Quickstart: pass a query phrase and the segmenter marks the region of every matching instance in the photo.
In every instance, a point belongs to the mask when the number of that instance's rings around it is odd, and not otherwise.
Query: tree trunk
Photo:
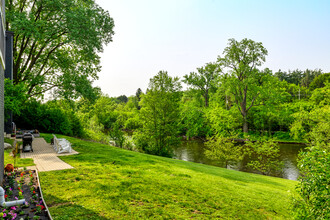
[[[245,116],[243,119],[243,133],[247,134],[248,132],[248,124],[247,119]]]
[[[209,103],[208,105],[208,90],[207,88],[204,95],[205,101],[205,107],[208,107]]]

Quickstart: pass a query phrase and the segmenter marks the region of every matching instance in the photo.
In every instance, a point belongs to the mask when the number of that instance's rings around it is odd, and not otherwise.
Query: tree
[[[183,96],[180,107],[180,116],[182,123],[182,131],[185,135],[187,139],[187,140],[192,137],[205,137],[209,135],[210,133],[210,127],[207,122],[207,119],[205,115],[206,108],[204,108],[200,107],[199,103],[196,103],[196,99],[189,99]]]
[[[15,85],[22,83],[26,85],[29,96],[40,97],[45,92],[53,89],[56,94],[67,97],[75,97],[83,95],[90,96],[90,93],[95,92],[91,84],[93,79],[97,79],[97,73],[100,69],[100,58],[98,54],[103,51],[103,45],[112,41],[114,22],[107,11],[105,11],[92,0],[85,1],[83,0],[36,0],[32,1],[24,0],[6,1],[6,29],[14,32],[13,47],[13,54],[14,58],[13,65],[13,80]]]
[[[138,88],[136,92],[136,97],[135,95],[136,100],[135,104],[136,102],[136,107],[139,111],[141,107],[140,107],[139,103],[141,99],[141,94],[143,94],[142,90],[139,88]]]
[[[110,136],[110,138],[114,141],[116,146],[122,148],[123,148],[125,140],[126,140],[124,133],[121,129],[118,123],[114,123],[112,130],[109,132]]]
[[[312,82],[310,83],[310,87],[309,87],[311,91],[315,90],[316,88],[320,88],[324,87],[326,82],[330,82],[330,73],[325,73],[323,74],[322,74],[314,78]]]
[[[147,153],[158,155],[167,156],[171,156],[172,147],[178,145],[178,134],[180,129],[179,112],[179,106],[181,85],[178,77],[171,78],[166,71],[161,71],[156,75],[150,81],[147,93],[143,95],[140,103],[141,107],[140,114],[140,119],[143,126],[138,132],[134,134],[137,145],[142,150]]]
[[[115,100],[117,99],[110,98],[107,96],[102,96],[98,99],[97,99],[93,107],[93,110],[88,114],[93,114],[97,119],[98,123],[102,125],[104,129],[105,132],[112,128],[116,121],[119,115],[119,113],[115,111],[118,105]]]
[[[205,151],[205,155],[209,158],[215,160],[219,160],[224,163],[226,169],[230,163],[233,163],[238,162],[244,158],[243,150],[242,145],[237,144],[232,138],[227,138],[217,135],[216,136],[210,137],[207,142],[205,142],[206,149]]]
[[[299,196],[294,197],[294,204],[293,209],[296,219],[330,219],[330,205],[329,198],[330,194],[329,190],[330,172],[330,145],[328,142],[326,148],[318,146],[309,147],[307,152],[300,152],[298,159],[298,166],[300,173],[299,181],[296,189],[299,195]]]
[[[282,81],[284,80],[288,82],[296,85],[300,85],[307,88],[309,87],[314,78],[322,74],[322,70],[318,69],[312,70],[307,69],[304,71],[298,69],[291,71],[290,69],[287,74],[287,72],[283,72],[280,70],[273,75],[278,78]]]
[[[219,56],[218,61],[221,67],[229,69],[229,73],[224,78],[224,82],[229,92],[234,96],[234,100],[243,118],[243,132],[248,133],[248,124],[247,120],[248,112],[253,106],[257,105],[256,101],[259,97],[261,93],[260,86],[262,83],[267,81],[267,72],[266,74],[258,70],[257,67],[261,65],[265,61],[265,57],[268,53],[267,51],[260,42],[255,42],[248,39],[244,39],[239,42],[234,39],[229,39],[229,46],[225,48],[223,58]]]
[[[21,85],[13,85],[12,81],[8,79],[3,80],[5,84],[4,89],[5,87],[4,96],[5,112],[11,111],[13,114],[20,115],[22,107],[25,102],[27,98],[26,92],[26,88],[23,84]],[[4,116],[7,117],[7,115]]]
[[[128,97],[125,95],[120,95],[122,96],[118,96],[116,99],[118,103],[127,103],[128,101]]]
[[[192,72],[188,75],[185,75],[184,78],[183,82],[184,82],[188,85],[199,90],[204,98],[205,102],[205,107],[209,107],[209,94],[210,90],[214,89],[214,85],[213,82],[215,78],[219,75],[220,71],[219,66],[215,63],[207,63],[204,67],[198,68],[197,69],[198,73]]]
[[[299,182],[297,188],[296,187],[299,196],[294,198],[294,212],[297,219],[330,219],[330,208],[329,199],[330,193],[329,189],[330,175],[330,124],[329,120],[330,116],[330,83],[325,83],[325,87],[319,88],[314,90],[311,99],[314,109],[309,111],[301,109],[303,110],[294,114],[295,120],[291,127],[291,131],[294,137],[304,139],[307,141],[308,145],[307,151],[299,153],[298,166],[300,173]]]
[[[283,166],[283,162],[280,161],[279,145],[274,142],[270,140],[271,141],[260,141],[252,142],[250,141],[245,144],[245,152],[249,157],[250,158],[248,163],[247,166],[262,173],[264,175],[269,175],[269,174],[281,171],[281,170]]]

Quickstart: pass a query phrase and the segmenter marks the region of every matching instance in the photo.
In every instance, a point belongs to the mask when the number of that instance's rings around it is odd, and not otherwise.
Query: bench
[[[56,153],[60,154],[61,153],[71,153],[72,150],[71,143],[67,140],[63,138],[57,138],[53,133],[53,147]]]

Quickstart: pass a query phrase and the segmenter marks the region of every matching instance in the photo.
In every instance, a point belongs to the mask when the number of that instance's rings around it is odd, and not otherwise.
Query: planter
[[[41,190],[39,182],[38,174],[36,170],[18,170],[14,171],[5,173],[3,187],[5,191],[5,197],[6,201],[13,201],[19,199],[25,199],[25,204],[16,206],[8,207],[0,207],[0,219],[52,219],[49,213],[47,206],[44,201]]]

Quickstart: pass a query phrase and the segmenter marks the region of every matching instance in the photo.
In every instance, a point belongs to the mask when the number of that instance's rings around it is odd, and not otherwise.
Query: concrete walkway
[[[34,138],[33,142],[32,143],[33,148],[33,152],[23,152],[20,154],[22,159],[23,158],[32,158],[34,161],[39,172],[57,170],[70,169],[75,168],[58,158],[58,156],[63,156],[67,155],[78,154],[78,152],[74,151],[73,149],[71,153],[69,153],[57,154],[51,145],[48,143],[42,138]]]

